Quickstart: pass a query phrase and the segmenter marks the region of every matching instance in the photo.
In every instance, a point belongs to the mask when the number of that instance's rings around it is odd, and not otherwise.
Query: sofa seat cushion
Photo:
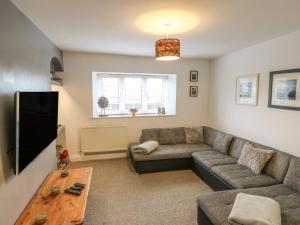
[[[258,175],[256,174],[246,167],[238,164],[231,164],[233,165],[228,165],[216,166],[211,168],[214,173],[237,189],[243,188],[247,188],[262,187],[269,186],[280,183],[280,182],[270,176],[264,174]]]
[[[203,151],[212,149],[209,145],[203,144],[177,144],[175,145],[162,145],[158,146],[157,150],[148,155],[138,153],[134,153],[131,148],[130,150],[132,154],[135,161],[159,160],[165,159],[190,158],[194,152]],[[134,145],[130,145],[130,147],[132,146]]]
[[[237,163],[237,159],[219,152],[215,150],[212,150],[208,151],[196,152],[192,154],[193,159],[199,162],[203,165],[210,169],[211,168],[215,166],[222,165],[236,164]]]
[[[201,209],[208,217],[214,225],[229,225],[228,218],[235,200],[237,193],[241,192],[243,193],[256,195],[268,197],[273,199],[278,202],[281,206],[282,222],[283,225],[291,225],[300,224],[300,193],[294,191],[285,185],[281,184],[270,186],[268,187],[254,188],[239,190],[224,191],[209,193],[204,193],[198,196],[197,201],[198,205]]]

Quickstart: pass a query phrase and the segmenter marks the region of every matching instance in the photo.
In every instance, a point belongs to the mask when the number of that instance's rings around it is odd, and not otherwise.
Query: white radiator
[[[125,152],[127,149],[129,144],[128,131],[128,127],[124,126],[120,126],[116,127],[88,127],[80,129],[80,139],[81,151],[86,155],[103,154],[118,153]]]

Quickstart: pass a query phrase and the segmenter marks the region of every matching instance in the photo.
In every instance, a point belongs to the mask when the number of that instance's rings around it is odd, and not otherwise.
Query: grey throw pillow
[[[295,191],[300,192],[300,158],[293,157],[290,162],[290,165],[288,171],[284,180],[284,184],[285,184]]]
[[[189,128],[184,128],[185,135],[186,139],[186,143],[189,144],[193,144],[202,143],[203,141],[203,127],[193,127]]]
[[[266,164],[271,158],[274,152],[273,150],[267,150],[259,148],[254,147],[254,146],[247,142],[244,146],[241,153],[240,157],[237,163],[241,165],[245,166],[252,170],[255,174],[259,175],[265,166]]]
[[[176,138],[175,133],[173,129],[165,128],[166,129],[161,129],[159,135],[160,142],[158,142],[162,145],[172,145],[176,144]]]
[[[222,133],[218,133],[214,141],[212,146],[217,150],[222,153],[227,154],[227,152],[228,150],[233,137],[232,135]]]

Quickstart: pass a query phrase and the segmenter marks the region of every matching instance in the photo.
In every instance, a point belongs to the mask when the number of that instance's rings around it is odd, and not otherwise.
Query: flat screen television
[[[16,92],[15,95],[16,128],[16,138],[15,169],[15,173],[18,174],[36,158],[57,136],[57,125],[58,103],[58,92]]]

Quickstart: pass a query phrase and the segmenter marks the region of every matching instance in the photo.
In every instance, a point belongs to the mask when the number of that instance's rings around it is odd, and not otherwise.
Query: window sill
[[[94,117],[88,118],[91,119],[101,119],[118,118],[135,118],[152,117],[165,117],[176,116],[176,114],[139,114],[134,117],[130,116],[132,115],[124,114],[126,115],[113,115]]]

